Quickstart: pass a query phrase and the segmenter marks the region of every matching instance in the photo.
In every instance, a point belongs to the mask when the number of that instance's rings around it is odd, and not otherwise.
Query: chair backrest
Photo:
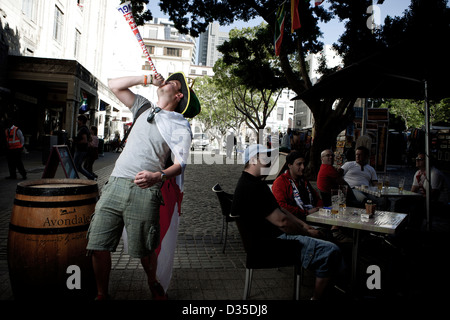
[[[212,189],[213,192],[215,192],[218,198],[222,213],[227,219],[231,221],[232,219],[230,216],[231,208],[233,199],[233,195],[224,191],[219,184],[216,184]]]

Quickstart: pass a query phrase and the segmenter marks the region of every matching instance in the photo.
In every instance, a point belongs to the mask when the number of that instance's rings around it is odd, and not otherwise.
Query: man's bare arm
[[[136,183],[139,187],[143,188],[147,188],[161,181],[161,172],[152,172],[145,170],[138,173],[135,177],[134,183]],[[163,170],[164,174],[166,175],[167,179],[177,176],[182,173],[182,166],[176,158],[173,165]]]
[[[142,85],[146,83],[145,75],[138,76],[129,76],[112,79],[108,80],[108,86],[116,96],[122,103],[129,108],[133,106],[135,99],[135,94],[128,88],[138,85]],[[165,80],[161,75],[158,79],[149,75],[147,79],[148,84],[152,84],[158,86],[162,85]]]
[[[267,220],[279,228],[284,232],[288,234],[297,234],[319,238],[321,237],[321,233],[293,215],[289,212],[281,208],[276,208],[270,215],[266,217]]]

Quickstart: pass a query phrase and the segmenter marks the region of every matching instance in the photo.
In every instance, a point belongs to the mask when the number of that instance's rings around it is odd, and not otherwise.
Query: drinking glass
[[[340,213],[344,213],[346,212],[346,208],[347,190],[348,186],[346,185],[340,185],[339,188],[339,198],[340,196],[339,209]]]
[[[339,212],[339,206],[340,202],[339,189],[331,189],[331,200],[332,206],[331,213],[334,214],[338,214]]]
[[[383,179],[382,181],[381,179],[377,181],[377,185],[378,193],[381,194],[383,187]]]
[[[405,177],[401,177],[399,181],[399,187],[398,185],[399,193],[403,193],[405,180]]]
[[[385,188],[385,192],[388,192],[389,187],[390,183],[390,178],[388,174],[387,173],[384,177],[383,182],[383,184]]]

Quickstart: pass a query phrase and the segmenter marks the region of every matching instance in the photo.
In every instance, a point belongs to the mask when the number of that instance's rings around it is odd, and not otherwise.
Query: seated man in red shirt
[[[344,179],[341,173],[333,166],[334,162],[334,154],[331,149],[327,149],[321,152],[321,162],[322,162],[317,178],[317,188],[319,189],[322,200],[324,206],[331,206],[331,189],[338,189],[340,185],[347,185],[347,204],[352,206],[356,206],[355,199],[352,190]]]
[[[317,178],[317,186],[320,192],[325,206],[331,206],[331,189],[337,189],[341,185],[346,184],[342,176],[334,166],[334,155],[333,150],[327,149],[321,152],[321,162],[322,162]]]
[[[343,178],[342,174],[333,166],[334,162],[334,154],[332,150],[328,149],[321,152],[321,162],[322,162],[317,178],[317,186],[319,190],[324,206],[331,206],[331,189],[338,189],[340,185],[347,185],[346,203],[351,206],[355,206],[354,200],[356,199],[353,194],[352,190],[348,185],[348,184]],[[352,240],[337,227],[334,225],[331,229],[333,237],[337,241],[341,243],[351,242]]]
[[[277,178],[274,182],[272,187],[272,191],[279,205],[293,214],[302,220],[305,220],[307,215],[317,211],[322,205],[322,201],[316,191],[306,179],[303,175],[303,173],[305,166],[305,157],[300,152],[294,151],[289,154],[286,158],[286,162],[288,166],[288,170]]]

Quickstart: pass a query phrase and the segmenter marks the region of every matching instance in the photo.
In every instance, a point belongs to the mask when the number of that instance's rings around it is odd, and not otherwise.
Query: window
[[[23,14],[29,18],[29,19],[34,20],[34,1],[32,0],[22,0],[22,12],[25,13]]]
[[[80,43],[81,37],[81,32],[79,30],[75,29],[75,35],[74,52],[74,56],[76,60],[78,57]]]
[[[169,56],[181,57],[181,51],[183,51],[179,48],[175,48],[165,47],[164,50],[164,55]]]
[[[157,39],[158,37],[158,33],[157,29],[149,29],[148,34],[148,38],[153,39]]]
[[[279,121],[283,121],[284,117],[284,108],[280,107],[278,108],[277,109],[277,120]]]
[[[146,48],[149,54],[154,54],[155,50],[155,46],[150,45],[146,45]]]
[[[151,67],[150,63],[148,61],[147,60],[143,66],[142,65],[142,70],[152,70]]]
[[[61,43],[62,38],[63,20],[63,13],[56,5],[55,8],[55,15],[53,33],[53,39],[59,43]]]

